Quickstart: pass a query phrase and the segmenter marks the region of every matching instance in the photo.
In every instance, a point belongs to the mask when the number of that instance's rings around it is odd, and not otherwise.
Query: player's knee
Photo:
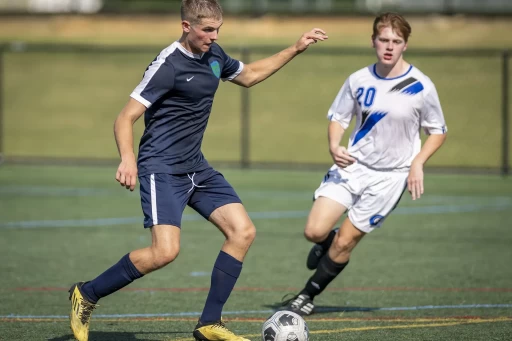
[[[304,231],[304,235],[307,240],[312,242],[317,243],[321,242],[326,239],[327,236],[329,231],[325,232],[320,229],[316,226],[308,224],[305,229]]]
[[[332,247],[337,254],[345,253],[349,253],[353,250],[357,243],[355,240],[341,236],[341,237],[338,238],[333,242]]]
[[[179,253],[179,248],[166,247],[164,248],[159,248],[155,250],[154,255],[154,259],[153,261],[155,270],[158,269],[165,267],[165,266],[174,261],[177,257]]]
[[[229,233],[227,233],[227,239],[234,242],[238,243],[249,244],[249,245],[254,241],[256,234],[256,227],[249,221],[245,223],[240,225],[238,225],[235,229],[231,229]]]
[[[245,243],[251,243],[254,241],[256,234],[256,230],[255,226],[251,223],[248,223],[244,225],[241,232],[241,237]]]

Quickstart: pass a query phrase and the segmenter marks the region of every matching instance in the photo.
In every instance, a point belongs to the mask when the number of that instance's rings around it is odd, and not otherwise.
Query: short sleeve
[[[425,94],[423,106],[421,112],[421,121],[420,123],[426,134],[430,135],[433,134],[444,134],[448,131],[446,125],[438,94],[434,85],[432,83],[432,86],[426,94]]]
[[[242,71],[244,67],[244,65],[242,62],[232,58],[227,54],[219,47],[223,60],[223,66],[224,64],[221,74],[221,79],[224,81],[230,81],[237,77]]]
[[[162,58],[159,56],[148,67],[145,72],[142,80],[132,93],[130,96],[141,103],[148,108],[162,97],[174,87],[175,76],[175,72],[174,68],[167,58]]]
[[[356,106],[356,101],[352,93],[350,83],[350,79],[347,79],[340,90],[330,108],[328,112],[327,118],[331,121],[335,121],[341,124],[344,129],[348,128],[351,120],[355,112]]]

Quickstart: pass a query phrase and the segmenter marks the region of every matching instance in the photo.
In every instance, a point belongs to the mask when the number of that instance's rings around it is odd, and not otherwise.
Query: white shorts
[[[319,187],[314,194],[314,198],[322,197],[326,197],[340,203],[348,209],[348,216],[353,225],[360,230],[366,233],[370,232],[376,228],[380,227],[385,219],[397,205],[401,197],[405,190],[407,183],[408,172],[400,172],[378,171],[370,169],[360,164],[356,163],[343,169],[335,165],[330,168]]]

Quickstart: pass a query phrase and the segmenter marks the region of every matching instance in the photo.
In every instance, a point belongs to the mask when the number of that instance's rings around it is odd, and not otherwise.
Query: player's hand
[[[346,148],[342,146],[337,147],[333,149],[329,149],[333,160],[335,164],[342,168],[345,168],[352,164],[356,161],[348,152]]]
[[[295,47],[299,54],[300,53],[306,50],[309,46],[310,45],[315,43],[318,41],[323,41],[328,39],[328,36],[327,36],[325,31],[319,28],[313,28],[312,30],[303,34],[300,39],[296,42]]]
[[[423,164],[413,162],[410,170],[409,175],[407,180],[408,190],[411,194],[413,200],[419,199],[424,192],[424,179]]]
[[[135,188],[137,180],[137,176],[138,172],[135,157],[131,158],[127,158],[126,160],[122,160],[118,168],[116,175],[116,180],[123,186],[131,191],[133,191]]]

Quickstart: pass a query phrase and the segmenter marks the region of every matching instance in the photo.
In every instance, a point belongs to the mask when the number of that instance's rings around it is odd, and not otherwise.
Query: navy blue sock
[[[128,254],[124,255],[120,261],[93,280],[85,283],[81,288],[82,293],[86,296],[87,299],[93,303],[96,303],[99,299],[108,295],[124,287],[132,282],[136,279],[140,278],[144,275],[139,272],[130,259]]]
[[[243,263],[239,261],[223,251],[220,251],[214,266],[211,278],[211,286],[200,320],[204,324],[220,321],[223,307],[231,293],[241,272]]]

